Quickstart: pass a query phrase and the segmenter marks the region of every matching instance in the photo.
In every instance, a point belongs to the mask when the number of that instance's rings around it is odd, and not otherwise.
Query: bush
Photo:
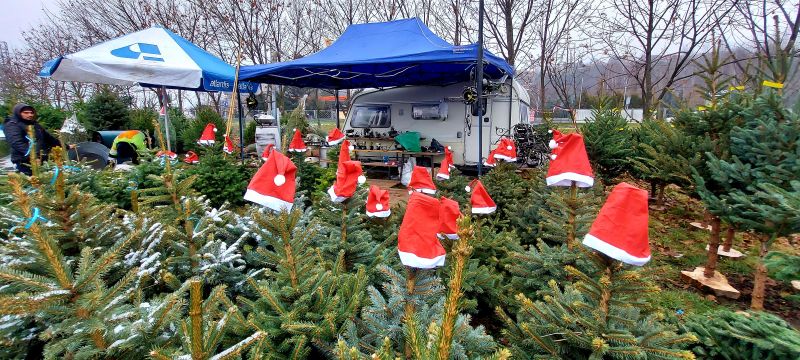
[[[44,102],[29,102],[27,103],[35,108],[37,113],[37,121],[46,129],[51,131],[60,129],[64,123],[65,119],[69,116],[67,112],[48,103]]]
[[[158,117],[158,113],[151,109],[134,109],[130,111],[130,129],[140,130],[140,131],[148,133],[152,136],[154,133],[154,123]]]
[[[256,121],[252,121],[247,123],[244,133],[244,144],[247,145],[255,143]]]
[[[102,90],[97,93],[87,102],[83,108],[83,116],[87,130],[124,130],[129,128],[130,124],[130,120],[129,101],[125,101],[116,94],[108,90]]]
[[[198,176],[192,187],[198,192],[206,196],[213,207],[219,207],[226,202],[236,205],[241,205],[245,203],[243,197],[247,185],[255,170],[239,164],[236,158],[230,156],[224,157],[218,145],[200,154],[200,162],[185,172],[185,176]]]
[[[699,344],[691,350],[701,358],[734,360],[739,359],[760,359],[765,360],[776,359],[800,359],[800,333],[792,328],[783,320],[769,313],[757,312],[735,313],[726,309],[691,317],[685,323],[685,330],[695,333],[699,339]]]

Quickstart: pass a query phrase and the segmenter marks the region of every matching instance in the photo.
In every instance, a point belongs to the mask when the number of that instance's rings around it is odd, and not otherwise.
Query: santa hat
[[[566,135],[562,135],[557,131],[553,131],[553,140],[549,141],[552,149],[550,165],[546,177],[546,182],[548,186],[571,186],[573,180],[578,187],[592,187],[594,183],[593,173],[588,158],[583,138],[580,134],[572,133]]]
[[[496,209],[496,205],[480,181],[481,180],[476,179],[464,188],[467,192],[471,192],[471,212],[474,214],[492,214]]]
[[[358,184],[362,184],[366,182],[366,178],[363,173],[360,161],[351,161],[340,163],[338,170],[337,168],[336,180],[333,185],[329,188],[328,193],[331,199],[335,203],[340,203],[351,197],[355,192]]]
[[[648,192],[623,182],[614,187],[591,227],[589,233],[584,237],[583,244],[619,261],[632,265],[641,266],[648,262],[651,256],[648,240]]]
[[[448,238],[453,240],[459,238],[457,232],[458,231],[457,224],[457,219],[461,214],[458,202],[454,200],[444,197],[440,198],[440,203],[439,222],[440,220],[439,236],[441,239],[442,234]]]
[[[215,142],[215,134],[217,130],[216,126],[212,123],[208,123],[204,129],[199,140],[196,142],[200,145],[213,145]]]
[[[199,162],[199,157],[195,152],[191,151],[190,151],[185,154],[184,162],[190,164],[195,164]]]
[[[450,163],[449,165],[447,156],[445,156],[436,175],[437,180],[446,180],[450,178]]]
[[[498,147],[494,150],[495,154],[495,158],[508,162],[517,162],[517,151],[516,144],[511,140],[505,137],[501,137]]]
[[[228,135],[224,135],[224,144],[222,149],[224,153],[231,154],[234,152],[234,145],[232,141]]]
[[[431,175],[425,167],[418,166],[414,166],[408,186],[409,189],[430,194],[434,194],[436,191],[436,187],[431,178]]]
[[[176,159],[177,158],[177,154],[171,151],[167,150],[159,150],[156,154],[155,156],[159,158],[168,157],[172,160]]]
[[[496,165],[495,154],[495,150],[492,150],[487,157],[483,164],[485,166],[491,167],[495,167]]]
[[[276,211],[287,210],[291,210],[294,199],[296,187],[296,175],[297,169],[290,159],[283,154],[277,151],[273,151],[269,158],[259,169],[251,180],[244,195],[244,199],[264,206]]]
[[[384,218],[390,216],[391,212],[389,204],[389,194],[388,190],[384,190],[374,185],[370,185],[366,206],[366,216]]]
[[[264,149],[261,156],[262,160],[267,161],[267,160],[269,157],[269,156],[274,149],[274,144],[267,144]]]
[[[398,251],[400,259],[403,265],[415,268],[427,269],[444,266],[446,253],[436,236],[440,228],[439,218],[439,201],[432,197],[415,192],[410,195],[405,214],[398,235]]]
[[[334,127],[328,134],[326,138],[326,142],[331,146],[336,145],[342,142],[345,138],[345,136],[338,128]]]
[[[350,155],[350,151],[353,150],[353,147],[347,139],[343,140],[340,147],[339,154],[338,163],[340,164],[344,162],[349,161],[351,160]]]
[[[307,147],[303,141],[301,132],[297,129],[294,129],[294,134],[288,150],[290,152],[294,152],[303,153],[307,151]]]

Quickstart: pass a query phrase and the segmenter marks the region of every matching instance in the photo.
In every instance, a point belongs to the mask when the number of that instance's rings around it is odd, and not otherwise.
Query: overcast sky
[[[46,18],[42,9],[48,6],[52,12],[56,6],[57,0],[0,0],[0,28],[0,41],[6,41],[11,48],[17,48],[23,46],[22,32],[33,25],[39,24]]]

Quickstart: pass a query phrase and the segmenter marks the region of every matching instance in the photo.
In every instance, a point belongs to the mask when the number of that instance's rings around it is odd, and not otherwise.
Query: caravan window
[[[351,118],[350,126],[354,128],[387,128],[391,126],[390,113],[390,105],[367,105],[365,106],[356,106],[353,111],[353,114]]]

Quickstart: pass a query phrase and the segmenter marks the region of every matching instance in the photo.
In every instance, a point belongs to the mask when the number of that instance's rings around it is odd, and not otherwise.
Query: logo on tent
[[[144,60],[155,61],[159,61],[163,62],[164,60],[157,45],[144,43],[135,43],[130,45],[125,46],[112,50],[111,54],[118,57],[134,59],[139,59],[141,55]]]

